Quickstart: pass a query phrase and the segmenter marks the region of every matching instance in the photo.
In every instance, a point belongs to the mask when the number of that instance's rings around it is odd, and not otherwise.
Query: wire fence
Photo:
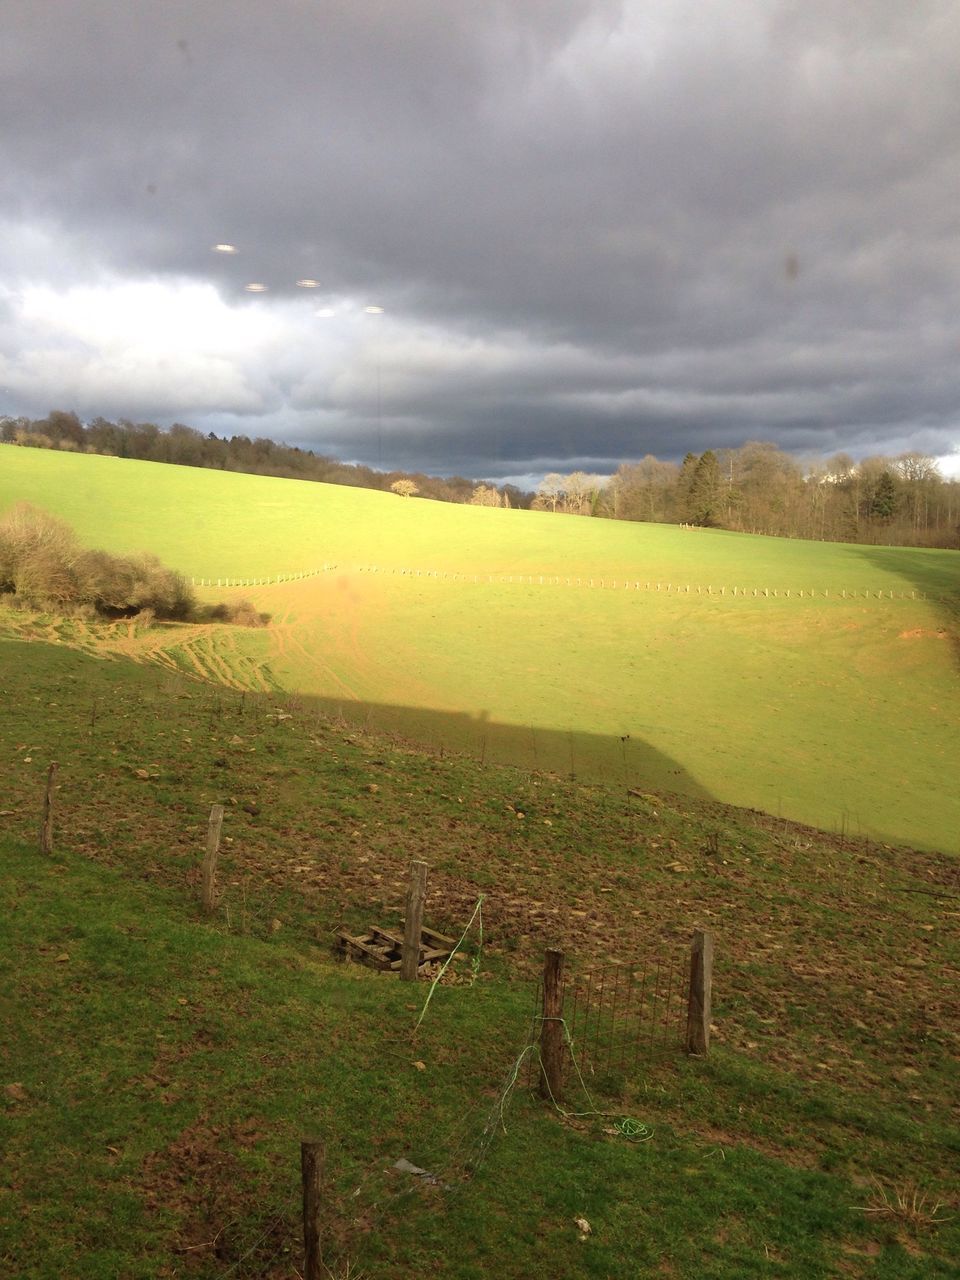
[[[577,1074],[596,1080],[628,1077],[647,1062],[678,1060],[686,1045],[690,999],[690,953],[683,951],[673,954],[652,955],[633,965],[613,963],[581,970],[571,965],[564,969],[561,992],[564,1050],[561,1068],[565,1083]],[[543,979],[537,985],[531,1020],[531,1041],[538,1041],[543,1017]],[[528,1083],[534,1083],[536,1063],[530,1063],[527,1072]]]
[[[609,964],[582,971],[566,969],[562,987],[566,1057],[564,1068],[571,1096],[565,1100],[563,1088],[548,1090],[544,1101],[564,1118],[598,1123],[606,1133],[632,1144],[652,1141],[655,1130],[641,1118],[626,1114],[611,1101],[618,1082],[610,1078],[628,1073],[655,1055],[678,1060],[686,1045],[689,991],[692,985],[689,953],[676,952],[630,966]],[[342,1180],[339,1199],[340,1212],[348,1213],[353,1229],[348,1231],[352,1253],[366,1264],[369,1246],[397,1215],[405,1213],[412,1197],[427,1197],[434,1205],[469,1188],[497,1139],[507,1134],[507,1112],[517,1088],[536,1088],[546,1070],[542,1042],[543,978],[537,986],[535,1007],[522,1043],[513,1045],[513,1058],[497,1086],[484,1091],[443,1141],[434,1134],[428,1170],[404,1158],[378,1157]],[[457,946],[461,946],[479,910],[479,903]],[[429,1003],[429,993],[416,1025],[420,1025]]]
[[[929,591],[868,587],[831,588],[700,584],[627,578],[592,577],[535,573],[505,573],[501,572],[465,573],[460,571],[371,565],[343,567],[344,573],[420,578],[451,582],[496,585],[545,586],[648,593],[717,599],[818,599],[826,601],[865,600],[915,600],[957,604],[960,596],[934,593]],[[317,568],[264,576],[246,577],[223,575],[216,577],[191,577],[191,585],[212,588],[228,588],[278,585],[319,576],[342,567],[334,562]]]
[[[225,588],[248,587],[275,585],[315,577],[337,569],[337,564],[325,564],[321,567],[262,576],[242,576],[231,575],[191,577],[192,586]]]

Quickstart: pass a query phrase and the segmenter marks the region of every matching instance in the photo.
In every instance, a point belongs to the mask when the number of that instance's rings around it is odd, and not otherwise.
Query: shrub
[[[230,621],[236,625],[251,627],[261,627],[267,625],[270,615],[259,612],[249,600],[241,600],[234,603],[230,609]]]
[[[27,600],[46,601],[60,603],[79,598],[77,566],[81,553],[73,533],[66,523],[22,502],[15,505],[0,521],[0,590],[14,592]]]
[[[131,602],[137,610],[151,607],[158,618],[177,620],[188,620],[195,612],[195,598],[182,575],[167,568],[154,556],[145,555],[129,562],[134,576]]]
[[[29,431],[21,429],[17,431],[14,438],[15,443],[23,447],[50,449],[54,448],[54,442],[51,437],[41,432]]]
[[[82,548],[68,524],[26,503],[19,503],[0,519],[0,592],[12,595],[16,604],[74,612],[83,607],[106,617],[141,617],[149,623],[153,620],[212,620],[250,627],[267,626],[271,615],[258,612],[250,600],[240,600],[200,609],[185,578],[151,554],[119,558],[102,550]]]
[[[0,591],[14,594],[22,603],[60,607],[90,604],[103,616],[133,616],[149,608],[157,617],[181,620],[191,617],[195,610],[195,598],[182,575],[164,566],[156,557],[148,555],[132,558],[115,557],[102,550],[82,549],[69,525],[25,503],[19,503],[0,520]]]
[[[207,607],[203,612],[203,616],[208,620],[250,627],[263,627],[269,625],[271,614],[258,612],[250,600],[238,600],[230,602],[225,602]]]
[[[102,551],[95,550],[84,553],[80,568],[84,598],[88,599],[99,612],[107,616],[123,616],[135,611],[136,607],[132,600],[134,589],[134,577],[133,568],[129,561],[120,560]]]

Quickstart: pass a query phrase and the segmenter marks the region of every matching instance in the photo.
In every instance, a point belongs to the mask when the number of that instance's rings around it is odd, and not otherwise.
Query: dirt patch
[[[254,1121],[222,1130],[199,1121],[187,1128],[165,1148],[146,1157],[138,1187],[148,1210],[174,1223],[170,1249],[180,1260],[180,1275],[208,1272],[211,1257],[240,1276],[256,1276],[268,1279],[290,1276],[289,1260],[298,1246],[298,1225],[292,1215],[263,1216],[264,1190],[239,1161],[234,1151],[255,1145],[258,1135]]]
[[[755,1135],[743,1132],[739,1133],[707,1125],[697,1124],[696,1138],[706,1145],[722,1151],[738,1147],[747,1147],[766,1158],[797,1168],[813,1169],[819,1166],[819,1149],[812,1143],[789,1147],[774,1141],[762,1141]]]
[[[912,639],[931,638],[943,640],[947,638],[947,634],[946,630],[942,628],[934,630],[919,628],[915,628],[900,632],[898,638],[903,639]]]

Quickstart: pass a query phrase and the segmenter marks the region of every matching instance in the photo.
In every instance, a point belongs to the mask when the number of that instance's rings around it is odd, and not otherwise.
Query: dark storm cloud
[[[10,412],[67,406],[274,435],[361,459],[490,476],[577,465],[600,471],[650,450],[667,456],[762,435],[797,451],[949,450],[960,441],[957,198],[960,175],[960,9],[950,0],[889,1],[842,9],[825,0],[627,3],[274,0],[143,3],[7,0],[0,62],[6,202],[0,260],[10,321],[0,321],[0,388]],[[201,304],[232,339],[169,340],[135,318],[125,282],[153,280],[196,307],[195,287],[213,282],[224,305]],[[55,305],[35,291],[99,288],[104,299],[127,296],[124,324],[65,333]],[[356,318],[366,300],[387,306],[383,325],[320,325],[294,282],[305,275],[321,282],[317,298]],[[271,287],[254,305],[241,290],[252,279]],[[238,255],[217,258],[210,246],[235,242]]]

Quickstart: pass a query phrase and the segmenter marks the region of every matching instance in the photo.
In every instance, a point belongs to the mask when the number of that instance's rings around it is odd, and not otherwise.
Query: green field
[[[957,1188],[956,860],[942,854],[882,848],[687,797],[677,801],[489,766],[336,725],[303,699],[226,691],[151,665],[99,660],[61,645],[0,639],[0,758],[5,762],[0,821],[0,1079],[0,1274],[26,1280],[296,1279],[301,1266],[299,1141],[326,1142],[323,1255],[334,1279],[571,1280],[670,1276],[680,1280],[946,1279],[955,1275],[960,1239]],[[574,971],[615,959],[630,967],[649,955],[685,957],[693,928],[713,930],[717,944],[711,1054],[689,1059],[677,1052],[570,1083],[563,1112],[532,1095],[524,1076],[506,1092],[529,1032],[543,947],[562,945]],[[427,923],[459,937],[482,896],[483,919],[414,1031],[429,989],[333,959],[336,924],[398,926],[410,858],[429,862]],[[211,803],[225,805],[218,912],[205,918],[198,908],[199,863]],[[36,828],[48,761],[60,763],[52,857],[37,853]],[[394,1168],[401,1157],[439,1178],[425,1184]]]
[[[491,761],[716,799],[836,830],[951,851],[960,850],[960,798],[947,783],[960,759],[960,683],[957,679],[959,554],[955,552],[824,544],[440,504],[345,488],[8,447],[0,448],[0,511],[22,497],[67,519],[86,543],[117,552],[149,550],[196,579],[254,579],[331,567],[304,579],[241,589],[275,620],[267,632],[163,628],[126,645],[126,652],[182,666],[235,685],[295,691],[342,716]],[[97,647],[90,628],[64,626],[47,637]],[[200,588],[213,601],[238,592]]]

